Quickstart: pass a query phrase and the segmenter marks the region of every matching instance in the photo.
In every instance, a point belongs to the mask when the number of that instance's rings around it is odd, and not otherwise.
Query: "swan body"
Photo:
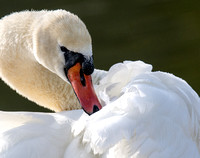
[[[74,111],[70,111],[58,113],[42,113],[20,112],[1,112],[0,117],[3,121],[0,122],[1,127],[0,132],[0,157],[11,158],[21,157],[22,158],[28,158],[26,157],[35,158],[46,157],[53,158],[57,157],[59,158],[64,157],[65,148],[69,143],[72,139],[72,135],[70,130],[72,121],[76,120],[82,112],[82,110]]]
[[[114,65],[100,81],[100,84],[95,87],[98,95],[101,100],[106,106],[101,110],[95,113],[91,116],[87,115],[80,110],[75,110],[52,114],[40,113],[9,113],[1,112],[0,117],[7,126],[7,129],[1,126],[1,144],[0,157],[13,158],[15,154],[19,157],[42,157],[40,156],[52,158],[57,154],[61,157],[85,157],[89,158],[98,157],[107,157],[126,158],[130,157],[137,158],[156,158],[160,157],[165,158],[180,158],[178,157],[186,158],[191,157],[196,158],[200,158],[199,133],[200,109],[199,111],[200,100],[198,96],[185,81],[171,74],[162,72],[151,72],[152,66],[139,61],[134,62],[128,61]],[[18,123],[11,123],[14,117]],[[126,79],[119,77],[125,75]]]
[[[100,70],[95,70],[93,74],[93,81],[96,92],[99,99],[104,108],[90,116],[86,114],[81,110],[63,111],[67,110],[79,108],[79,104],[67,79],[63,71],[64,59],[62,50],[66,51],[70,54],[71,51],[81,53],[87,60],[91,59],[91,40],[88,32],[84,24],[74,15],[62,10],[56,11],[24,12],[12,14],[0,20],[0,34],[3,40],[0,44],[0,74],[3,80],[19,93],[31,100],[45,107],[47,107],[55,111],[62,111],[64,112],[52,113],[10,112],[0,112],[0,157],[7,158],[13,158],[17,157],[24,158],[30,157],[35,158],[45,157],[52,158],[69,158],[73,157],[94,158],[104,157],[113,158],[113,157],[120,158],[170,158],[186,158],[190,157],[195,158],[200,158],[200,147],[199,143],[200,133],[199,125],[200,121],[200,101],[199,97],[189,85],[183,80],[171,74],[162,72],[152,72],[152,66],[141,61],[127,61],[113,65],[108,72]],[[61,22],[58,26],[50,27],[54,20]],[[61,51],[59,45],[64,45],[68,48],[62,48]],[[63,33],[62,30],[67,30],[67,33]],[[23,18],[27,19],[25,25]],[[67,16],[67,20],[61,20]]]

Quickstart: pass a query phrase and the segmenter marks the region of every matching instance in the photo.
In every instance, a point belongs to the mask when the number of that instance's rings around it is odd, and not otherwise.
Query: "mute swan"
[[[141,61],[127,61],[113,65],[108,72],[99,70],[95,70],[92,76],[96,92],[104,108],[90,116],[84,113],[80,110],[65,111],[51,114],[47,113],[13,112],[0,112],[0,157],[9,158],[13,158],[17,157],[24,158],[30,157],[37,158],[43,157],[54,158],[56,157],[61,158],[81,157],[90,158],[105,157],[114,158],[162,158],[200,158],[200,147],[199,143],[200,133],[200,112],[199,108],[200,104],[200,98],[185,81],[171,74],[162,72],[152,72],[152,66]],[[39,67],[37,61],[35,67],[31,69],[31,59],[35,61],[34,56],[30,56],[20,57],[17,53],[14,59],[11,54],[7,61],[2,59],[7,55],[1,51],[1,61],[8,66],[1,68],[1,73],[3,80],[23,95],[46,107],[50,98],[53,103],[60,103],[59,99],[64,102],[62,96],[72,106],[68,99],[73,102],[75,98],[71,90],[69,90],[70,97],[62,93],[67,93],[70,86],[66,87],[67,80],[57,68],[54,69],[51,64],[46,61],[40,61],[44,67]],[[19,40],[21,43],[14,50],[21,46],[28,47],[31,51],[31,41],[26,40],[22,43],[22,39],[31,35],[24,34],[20,37],[16,37],[15,42]],[[44,11],[40,12],[26,12],[11,14],[17,18],[21,14],[29,15],[23,16],[26,20],[35,14],[39,15],[41,12],[45,16],[49,12]],[[49,108],[58,111],[69,109],[66,103],[62,108],[60,105],[56,107],[51,103]],[[48,45],[51,41],[40,42],[51,50],[54,45]],[[58,66],[59,59],[52,60],[49,56],[48,60]],[[14,76],[17,80],[16,82],[7,80],[6,77]],[[39,78],[48,80],[38,85]],[[34,76],[33,84],[27,82]],[[54,13],[59,14],[66,11],[59,11],[54,11]],[[25,73],[26,68],[32,71]],[[51,13],[49,18],[55,19]],[[6,48],[10,49],[13,44],[11,44]],[[1,42],[1,47],[7,42]],[[40,72],[44,72],[44,79]],[[77,49],[72,46],[68,49]],[[0,21],[0,29],[1,27],[3,21]],[[47,97],[43,100],[40,96]],[[36,93],[33,95],[29,96],[30,93]],[[21,28],[25,26],[21,23]],[[25,87],[28,83],[30,87]],[[17,89],[24,85],[20,90]],[[37,102],[37,97],[39,97],[39,101]],[[22,78],[23,83],[20,82]],[[48,71],[49,67],[52,68]],[[77,50],[72,51],[79,52]],[[55,71],[57,75],[54,75]],[[9,59],[11,60],[8,64]]]

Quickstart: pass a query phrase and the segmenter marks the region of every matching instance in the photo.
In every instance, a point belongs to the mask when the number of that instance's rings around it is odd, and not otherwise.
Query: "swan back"
[[[171,74],[158,71],[159,72],[151,72],[151,66],[140,61],[138,62],[126,62],[115,65],[108,71],[107,75],[112,74],[112,78],[117,78],[119,83],[121,84],[120,79],[124,85],[124,78],[118,76],[126,76],[126,83],[123,87],[110,84],[100,87],[99,95],[104,99],[106,106],[100,111],[85,119],[79,119],[73,127],[75,137],[85,144],[81,154],[86,150],[94,154],[104,157],[124,157],[145,158],[150,157],[154,158],[158,157],[162,157],[166,158],[171,157],[185,157],[183,158],[193,157],[198,158],[200,155],[199,137],[200,129],[200,109],[199,111],[200,101],[199,97],[185,81]],[[119,90],[118,97],[113,97],[117,93],[112,94],[109,88],[116,88]],[[115,68],[119,70],[115,77],[112,73]],[[105,82],[107,76],[101,81]],[[126,68],[126,72],[122,70]],[[67,154],[71,154],[69,150]]]
[[[57,157],[59,158],[64,157],[65,150],[69,144],[72,139],[71,128],[71,124],[75,121],[82,115],[83,111],[78,109],[76,112],[70,111],[58,113],[30,113],[32,112],[26,113],[20,112],[14,113],[4,112],[0,112],[0,118],[5,121],[0,121],[0,157],[4,157],[9,158],[15,157],[26,158],[26,157],[33,158],[37,158],[44,157],[53,158]]]

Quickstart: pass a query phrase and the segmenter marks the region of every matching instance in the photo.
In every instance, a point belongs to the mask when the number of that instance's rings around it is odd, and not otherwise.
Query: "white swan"
[[[12,158],[17,157],[24,158],[31,157],[36,158],[42,157],[55,158],[88,157],[150,158],[180,158],[200,158],[200,131],[199,127],[200,119],[200,98],[185,81],[170,74],[162,72],[152,72],[152,66],[139,61],[136,62],[126,61],[112,66],[108,72],[95,70],[93,74],[93,81],[98,96],[104,108],[90,116],[79,110],[68,111],[50,114],[44,113],[4,112],[0,112],[0,157],[7,158]],[[90,38],[87,44],[84,36],[90,37],[84,25],[76,16],[64,11],[59,10],[57,11],[25,12],[15,13],[1,20],[0,25],[0,33],[3,40],[0,43],[0,72],[2,79],[21,94],[36,102],[41,105],[56,111],[60,111],[67,109],[78,108],[78,105],[74,107],[72,102],[77,103],[70,87],[63,72],[63,63],[64,57],[58,45],[66,45],[68,49],[88,55],[85,50],[90,50],[91,44]],[[35,43],[39,50],[47,50],[54,54],[55,58],[48,54],[44,54],[44,56],[27,54],[38,50],[34,47]],[[42,28],[42,32],[39,31],[40,40],[32,43],[36,37],[30,39],[37,25]],[[59,36],[70,37],[74,39],[68,41],[64,44]],[[62,18],[66,20],[68,25],[61,27],[59,23]],[[31,27],[28,33],[23,29]],[[19,49],[27,55],[19,54]],[[33,23],[36,16],[37,22]],[[53,38],[59,38],[58,42]],[[22,30],[16,30],[16,24],[17,28]],[[24,47],[27,52],[24,52]]]

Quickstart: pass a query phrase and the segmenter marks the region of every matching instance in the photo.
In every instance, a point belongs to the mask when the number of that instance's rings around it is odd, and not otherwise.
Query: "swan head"
[[[33,27],[34,28],[33,41],[33,52],[36,59],[39,63],[52,72],[56,74],[65,81],[71,84],[76,95],[82,107],[86,113],[91,114],[101,109],[102,108],[98,100],[93,88],[91,77],[90,75],[92,74],[94,70],[91,39],[90,35],[84,23],[75,15],[69,12],[62,10],[58,10],[56,11],[48,12],[37,21]]]

